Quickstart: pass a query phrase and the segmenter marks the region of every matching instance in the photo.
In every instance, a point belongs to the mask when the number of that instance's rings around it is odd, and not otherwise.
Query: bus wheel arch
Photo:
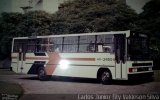
[[[97,79],[103,84],[111,84],[112,82],[112,75],[110,69],[106,68],[99,68],[97,74]]]
[[[51,77],[52,76],[46,75],[45,68],[43,66],[39,66],[37,71],[38,77],[40,81],[46,81],[50,79]]]

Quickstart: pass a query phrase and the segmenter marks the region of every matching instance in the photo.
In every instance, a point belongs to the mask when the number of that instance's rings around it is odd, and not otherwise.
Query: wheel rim
[[[109,80],[110,76],[110,73],[108,72],[103,72],[102,77],[102,81],[104,81]]]
[[[44,70],[42,69],[40,70],[39,71],[39,78],[41,79],[45,74]]]

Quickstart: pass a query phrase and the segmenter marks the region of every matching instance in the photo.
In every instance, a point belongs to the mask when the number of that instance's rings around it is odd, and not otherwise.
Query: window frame
[[[114,43],[114,34],[101,34],[99,35],[87,35],[71,36],[55,37],[51,37],[33,38],[28,38],[24,39],[27,40],[26,47],[26,51],[27,53],[38,52],[52,52],[69,53],[108,53],[104,51],[106,45],[112,47],[112,52],[108,52],[110,53],[114,53],[114,48],[115,50]],[[100,38],[103,37],[103,42],[104,39],[108,39],[109,42],[105,42],[102,43],[103,51],[101,52],[98,51],[98,46],[100,42]],[[13,44],[13,52],[15,52],[15,41],[18,40],[25,40],[23,39],[14,39]],[[28,50],[30,46],[33,46],[34,50],[31,52]],[[75,48],[74,50],[70,50],[71,45],[72,46],[75,46],[71,48]],[[72,38],[73,36],[74,40],[72,42]],[[91,46],[93,50],[89,50],[91,49]],[[104,36],[107,37],[107,38],[104,38]],[[65,41],[69,41],[68,43]],[[64,40],[67,39],[68,37],[68,40]],[[30,42],[31,39],[31,44]],[[44,50],[42,49],[45,48]],[[65,50],[66,48],[66,52]],[[17,49],[16,51],[18,51]]]

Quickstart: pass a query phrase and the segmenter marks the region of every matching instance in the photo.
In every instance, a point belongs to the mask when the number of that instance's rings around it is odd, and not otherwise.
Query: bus
[[[136,34],[132,33],[128,30],[126,31],[101,32],[89,33],[73,34],[55,35],[41,36],[21,37],[17,37],[13,38],[12,44],[11,65],[13,71],[17,73],[33,74],[37,74],[40,80],[46,80],[52,76],[76,77],[83,78],[95,78],[99,80],[104,84],[110,84],[114,80],[128,80],[135,77],[141,77],[145,76],[147,78],[151,77],[153,74],[152,66],[153,68],[153,61],[149,57],[149,46],[148,37],[143,34]]]

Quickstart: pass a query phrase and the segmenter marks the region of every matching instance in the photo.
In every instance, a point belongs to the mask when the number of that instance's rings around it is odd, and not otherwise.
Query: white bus
[[[87,33],[79,34],[57,35],[42,36],[30,37],[19,37],[13,38],[12,47],[12,52],[11,56],[12,60],[12,70],[17,73],[37,74],[40,80],[46,80],[50,76],[62,76],[71,77],[92,78],[96,78],[100,80],[104,84],[111,84],[112,79],[117,80],[127,80],[131,77],[138,76],[144,76],[149,77],[153,75],[153,71],[152,69],[153,65],[153,61],[149,59],[148,44],[148,39],[146,35],[138,34],[131,34],[130,31],[118,31],[116,32],[107,32]]]

